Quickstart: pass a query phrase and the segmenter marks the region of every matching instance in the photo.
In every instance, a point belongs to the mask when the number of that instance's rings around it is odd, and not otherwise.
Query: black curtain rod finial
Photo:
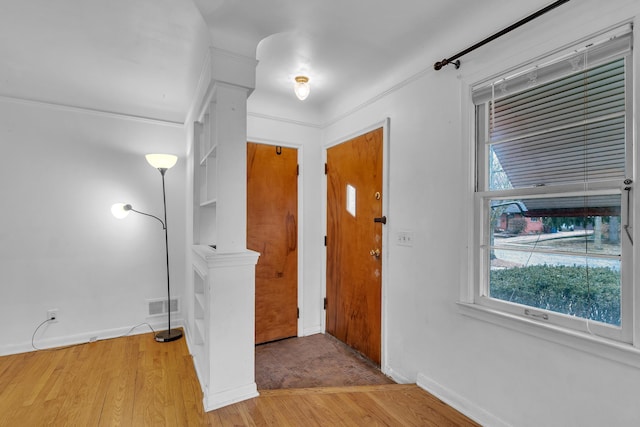
[[[460,60],[451,61],[447,59],[443,59],[443,60],[434,64],[434,68],[437,72],[438,71],[448,64],[454,64],[456,69],[460,69]]]

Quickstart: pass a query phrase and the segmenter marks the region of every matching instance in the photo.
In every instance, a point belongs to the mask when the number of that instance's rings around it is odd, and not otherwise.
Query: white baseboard
[[[414,382],[403,375],[392,369],[391,367],[387,366],[382,371],[384,374],[388,376],[396,382],[396,383],[401,384],[410,384],[414,383]]]
[[[485,426],[500,427],[511,427],[510,425],[462,396],[450,390],[419,372],[417,379],[417,385],[423,389],[473,420]]]
[[[324,333],[324,331],[321,326],[322,325],[318,325],[313,327],[303,329],[303,335],[301,336],[308,336],[317,334],[322,333]]]
[[[157,332],[167,328],[165,319],[157,319],[159,320],[141,322],[141,324],[111,329],[85,332],[78,334],[48,338],[37,338],[35,342],[36,349],[33,347],[31,341],[15,344],[0,346],[0,356],[36,351],[42,349],[47,349],[88,343],[108,339],[116,338],[124,336],[135,335],[153,332],[147,324]],[[172,327],[184,327],[182,319],[176,319],[175,324],[172,318]]]
[[[256,383],[255,382],[250,384],[233,389],[210,394],[206,391],[202,401],[206,412],[212,411],[216,409],[249,399],[259,396]]]

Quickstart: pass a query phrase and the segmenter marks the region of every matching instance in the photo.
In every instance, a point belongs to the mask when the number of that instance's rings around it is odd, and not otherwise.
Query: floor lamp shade
[[[132,208],[131,205],[123,203],[116,203],[112,205],[111,210],[113,216],[119,219],[123,219],[123,218],[127,217]]]
[[[145,156],[148,163],[155,168],[160,169],[169,169],[175,165],[177,161],[177,156],[168,154],[148,154]]]

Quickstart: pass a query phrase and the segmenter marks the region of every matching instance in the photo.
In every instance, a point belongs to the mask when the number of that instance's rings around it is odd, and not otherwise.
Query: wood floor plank
[[[92,401],[93,396],[108,391],[108,389],[100,380],[104,373],[100,371],[94,372],[89,371],[91,365],[82,362],[90,360],[85,352],[89,351],[89,348],[77,347],[79,348],[59,350],[65,359],[70,358],[76,358],[79,362],[72,365],[67,365],[63,367],[63,374],[68,380],[63,381],[63,386],[60,394],[51,403],[56,405],[59,409],[54,418],[52,413],[42,419],[56,420],[54,425],[81,425],[79,424],[88,420],[91,416],[84,407],[87,403]]]
[[[336,420],[334,425],[365,426],[375,425],[370,417],[364,416],[370,408],[362,408],[356,407],[347,393],[332,393],[334,394],[320,395],[315,397],[321,399],[326,415],[331,417],[331,419]],[[321,425],[328,425],[323,422]]]
[[[285,426],[290,426],[291,417],[287,416],[286,412],[282,412],[282,406],[276,399],[270,398],[262,399],[257,402],[257,408],[259,412],[264,418],[267,426],[276,426],[280,425]],[[239,407],[246,406],[244,402],[240,403],[241,404],[231,405]]]
[[[266,390],[260,390],[260,396],[290,396],[297,395],[320,394],[330,394],[350,392],[372,392],[384,390],[388,391],[391,390],[397,391],[404,390],[411,390],[415,389],[415,385],[411,384],[388,384],[384,385],[351,386],[327,387],[308,388],[292,389]]]
[[[275,390],[263,390],[259,397],[205,413],[202,406],[202,392],[185,339],[169,343],[156,343],[151,333],[65,348],[0,357],[0,426],[68,426],[138,426],[155,425],[178,426],[370,426],[479,426],[415,385],[386,385]]]
[[[349,412],[355,419],[355,425],[387,426],[390,425],[399,425],[402,420],[394,419],[388,412],[386,408],[387,407],[375,405],[371,397],[370,393],[346,393],[338,395],[350,403]]]
[[[407,391],[400,393],[388,393],[381,391],[370,395],[373,406],[384,406],[386,412],[396,420],[403,420],[407,425],[416,426],[447,426],[453,424],[440,417],[438,411],[433,411],[429,408],[425,411],[420,404],[424,399],[420,399],[420,401],[413,401],[412,397],[415,393]],[[414,405],[421,410],[414,410],[413,405]],[[405,404],[405,402],[410,402],[410,404]]]

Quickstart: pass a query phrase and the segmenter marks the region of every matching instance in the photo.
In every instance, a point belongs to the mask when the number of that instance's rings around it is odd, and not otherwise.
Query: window
[[[476,234],[478,264],[474,303],[504,312],[570,329],[628,342],[632,340],[632,244],[631,225],[633,153],[631,126],[631,28],[623,28],[578,47],[569,54],[554,58],[473,88],[476,123]]]

